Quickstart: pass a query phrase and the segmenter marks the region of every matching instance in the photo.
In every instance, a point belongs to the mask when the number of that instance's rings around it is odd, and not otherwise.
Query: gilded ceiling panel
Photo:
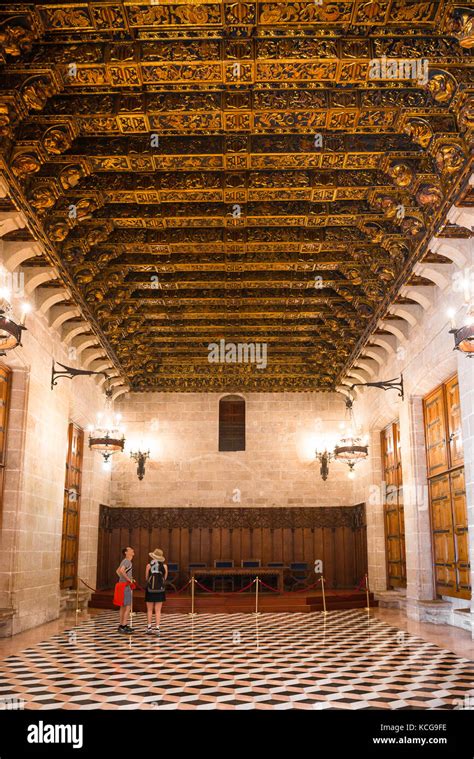
[[[0,171],[7,176],[15,204],[27,214],[33,234],[44,243],[49,263],[54,264],[112,359],[134,389],[182,391],[248,390],[297,391],[333,388],[426,250],[429,240],[443,225],[449,208],[465,188],[472,169],[474,4],[437,0],[358,0],[290,2],[162,2],[4,3],[0,8]],[[209,344],[221,341],[268,345],[266,365],[209,362]]]

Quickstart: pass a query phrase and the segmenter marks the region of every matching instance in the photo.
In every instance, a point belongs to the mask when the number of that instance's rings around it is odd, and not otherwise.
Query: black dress
[[[166,601],[166,594],[164,589],[157,591],[151,591],[148,587],[148,582],[145,590],[145,602],[160,603]],[[165,572],[164,567],[165,567],[164,563],[158,562],[159,571],[161,571],[164,578]],[[149,575],[150,578],[151,571]]]

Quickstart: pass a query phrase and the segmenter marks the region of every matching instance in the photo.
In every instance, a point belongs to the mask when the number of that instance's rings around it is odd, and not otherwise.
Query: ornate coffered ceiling
[[[0,168],[8,180],[14,203],[27,214],[33,234],[44,243],[47,256],[87,316],[106,351],[134,388],[185,391],[244,390],[298,391],[333,388],[427,250],[428,242],[444,223],[447,211],[463,190],[470,174],[474,104],[471,48],[474,44],[474,3],[408,0],[310,2],[161,2],[17,3],[0,5],[0,130]],[[208,362],[208,344],[220,341],[268,344],[267,368],[248,363],[217,364]],[[396,69],[402,59],[415,68]]]

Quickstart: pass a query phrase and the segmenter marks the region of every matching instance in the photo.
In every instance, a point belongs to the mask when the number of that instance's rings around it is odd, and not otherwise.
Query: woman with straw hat
[[[147,607],[147,615],[148,621],[146,634],[153,634],[152,626],[153,612],[155,612],[156,622],[156,635],[160,636],[160,622],[162,603],[166,600],[165,589],[165,584],[168,574],[168,568],[165,562],[165,558],[162,550],[157,548],[153,552],[149,553],[151,560],[146,569],[146,584],[145,599]]]

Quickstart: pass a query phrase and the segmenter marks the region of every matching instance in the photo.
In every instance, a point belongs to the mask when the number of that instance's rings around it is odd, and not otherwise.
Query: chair
[[[261,567],[261,559],[245,559],[241,561],[241,567],[243,568],[256,569]],[[248,584],[248,580],[247,576],[240,576],[240,588],[244,587],[245,584]],[[254,589],[252,587],[248,589],[248,592],[253,592]],[[249,578],[254,576],[249,574]]]
[[[179,564],[171,562],[167,564],[168,570],[168,576],[166,581],[166,585],[171,587],[175,593],[177,590],[176,585],[179,575]]]
[[[213,589],[216,593],[216,587],[220,587],[219,592],[227,592],[227,589],[230,589],[233,593],[235,586],[235,578],[232,576],[221,575],[223,576],[215,576],[213,579]],[[234,568],[234,560],[214,560],[214,569],[227,569]]]
[[[275,561],[273,562],[268,562],[267,566],[270,568],[280,569],[284,569],[286,567],[285,566],[284,562]],[[274,589],[279,589],[278,580],[276,582],[276,588]],[[268,581],[270,582],[270,577]]]
[[[289,566],[289,571],[290,575],[288,579],[289,584],[292,591],[296,590],[300,586],[304,587],[306,585],[308,578],[308,564],[305,562],[291,562]]]

